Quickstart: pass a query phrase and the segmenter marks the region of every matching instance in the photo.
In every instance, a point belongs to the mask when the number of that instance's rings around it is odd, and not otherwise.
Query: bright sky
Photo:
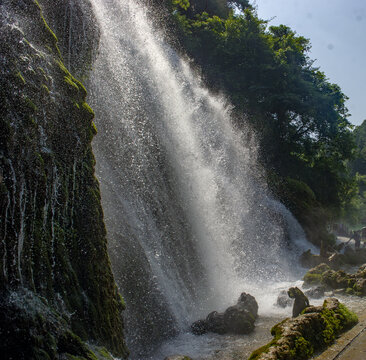
[[[312,47],[310,58],[317,60],[314,65],[324,72],[331,82],[339,85],[344,93],[348,96],[347,106],[352,116],[349,119],[351,123],[358,125],[366,118],[366,0],[251,0],[252,4],[256,5],[258,14],[260,18],[268,20],[275,17],[269,24],[274,25],[285,24],[302,36],[310,39]]]

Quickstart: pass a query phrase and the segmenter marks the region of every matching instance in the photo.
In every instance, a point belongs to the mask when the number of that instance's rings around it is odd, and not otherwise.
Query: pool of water
[[[185,355],[190,357],[195,360],[212,360],[247,359],[253,351],[269,342],[273,338],[269,331],[273,326],[287,317],[291,317],[292,307],[281,308],[275,305],[278,294],[282,289],[287,289],[291,286],[296,286],[301,287],[303,282],[299,281],[291,284],[287,283],[278,284],[270,288],[258,287],[257,290],[251,289],[256,298],[259,305],[259,315],[255,324],[255,329],[251,334],[245,335],[220,335],[211,333],[200,336],[193,335],[188,329],[173,339],[163,344],[150,359],[164,359],[167,357],[175,355]],[[366,311],[366,299],[352,296],[338,295],[334,295],[351,310],[358,314]],[[321,305],[326,297],[319,299],[310,299],[311,305]]]

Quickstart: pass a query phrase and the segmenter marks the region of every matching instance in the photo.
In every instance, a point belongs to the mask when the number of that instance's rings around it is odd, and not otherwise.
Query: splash
[[[230,115],[230,107],[223,97],[211,95],[186,61],[167,45],[162,34],[153,25],[143,8],[129,0],[91,0],[101,31],[99,55],[95,63],[89,90],[89,100],[96,113],[96,122],[99,132],[93,145],[96,158],[114,273],[127,303],[127,338],[133,354],[143,356],[164,339],[185,330],[191,322],[213,310],[221,310],[236,300],[240,292],[262,288],[265,284],[292,280],[296,251],[290,251],[306,240],[292,216],[283,206],[269,197],[261,169],[257,164],[256,143],[249,130],[242,132],[234,129]]]

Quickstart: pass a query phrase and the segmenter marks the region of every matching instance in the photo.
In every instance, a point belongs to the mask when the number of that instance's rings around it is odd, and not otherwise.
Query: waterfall
[[[89,101],[95,110],[98,133],[93,144],[97,162],[96,169],[100,184],[112,263],[117,282],[127,303],[126,316],[127,339],[134,358],[145,355],[164,339],[187,329],[190,323],[215,309],[222,310],[234,302],[242,291],[255,292],[259,284],[290,279],[293,266],[295,242],[306,243],[305,237],[296,221],[284,207],[268,195],[261,170],[256,161],[256,144],[254,138],[234,129],[230,117],[230,107],[223,97],[211,95],[186,61],[167,45],[162,34],[154,26],[142,7],[128,0],[91,0],[101,31],[99,54],[94,65],[89,87]]]

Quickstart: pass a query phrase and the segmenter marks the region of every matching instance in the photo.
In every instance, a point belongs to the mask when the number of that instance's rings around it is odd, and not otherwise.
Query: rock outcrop
[[[308,299],[300,289],[296,287],[291,287],[288,291],[288,295],[291,299],[295,299],[294,300],[292,315],[293,317],[297,317],[304,309],[310,305]]]
[[[321,264],[310,270],[305,274],[304,279],[304,285],[309,287],[317,285],[321,285],[330,290],[338,290],[338,292],[343,292],[350,295],[366,296],[366,264],[362,265],[355,274],[349,274],[342,270],[335,271],[331,269],[327,264]]]
[[[212,312],[207,316],[205,320],[199,320],[193,323],[191,327],[192,332],[197,335],[201,335],[208,332],[212,332],[220,334],[232,333],[237,334],[246,334],[252,332],[254,329],[254,324],[258,311],[258,305],[254,297],[246,293],[242,293],[239,298],[237,304],[226,309],[224,313],[219,313],[215,311]]]
[[[310,358],[314,353],[323,349],[333,343],[338,334],[354,326],[357,322],[357,316],[351,312],[335,298],[329,298],[324,301],[323,306],[316,307],[312,306],[308,307],[304,310],[303,314],[295,318],[287,319],[276,325],[271,330],[271,334],[275,337],[272,341],[266,345],[258,349],[251,354],[249,360],[277,360],[281,359],[292,360],[305,360]]]
[[[305,251],[300,257],[300,262],[303,267],[308,268],[312,268],[324,263],[334,270],[338,270],[344,265],[358,265],[362,264],[366,262],[366,248],[363,248],[355,250],[350,246],[346,246],[342,251],[342,253],[336,251],[332,253],[326,253],[326,256],[323,256],[312,254],[310,250]],[[341,244],[338,249],[339,251],[344,246]]]
[[[50,28],[41,10],[42,5],[48,9],[47,15],[60,22],[60,13],[52,12],[53,1],[22,0],[18,1],[4,0],[0,8],[0,108],[1,112],[0,125],[0,314],[0,352],[14,359],[47,359],[59,356],[76,356],[80,359],[94,359],[93,351],[82,341],[87,340],[105,347],[117,356],[126,357],[127,353],[123,335],[123,322],[121,316],[124,304],[115,284],[111,270],[106,245],[106,233],[100,201],[99,186],[94,176],[94,159],[90,143],[96,131],[93,122],[93,112],[86,102],[86,89],[67,69],[59,49],[56,35]]]

